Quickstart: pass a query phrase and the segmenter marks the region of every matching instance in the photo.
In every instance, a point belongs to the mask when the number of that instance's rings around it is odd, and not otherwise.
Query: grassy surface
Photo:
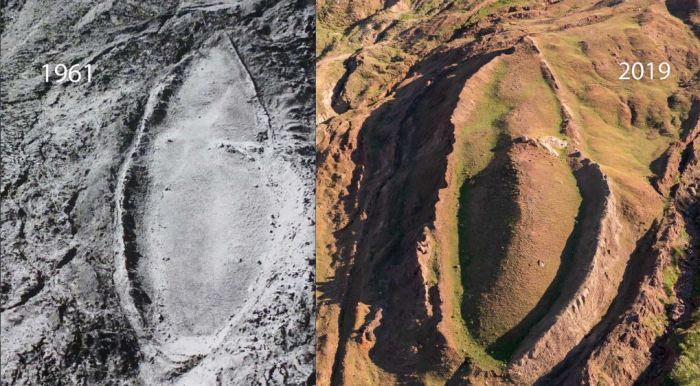
[[[697,385],[700,378],[700,309],[694,311],[689,328],[679,329],[676,332],[677,348],[679,355],[667,380],[666,384],[670,385],[687,386],[693,386]],[[693,291],[693,297],[697,303],[700,298],[700,275],[696,275]]]
[[[317,22],[316,35],[316,54],[317,60],[323,59],[328,52],[334,52],[334,54],[351,53],[361,47],[361,45],[350,41],[343,36],[342,30],[338,30]]]
[[[682,249],[678,248],[674,248],[671,258],[671,264],[665,268],[662,272],[662,278],[664,290],[669,297],[673,297],[675,292],[674,290],[675,286],[680,274],[680,270],[678,266],[678,260],[684,253]]]
[[[667,385],[690,386],[697,386],[700,379],[700,309],[696,309],[691,318],[691,322],[689,327],[685,329],[677,329],[676,334],[677,348],[679,355],[667,380]],[[700,301],[700,276],[696,272],[694,283],[692,296],[693,300],[696,304]],[[688,235],[685,233],[681,235],[681,240],[688,243]],[[681,250],[676,253],[683,253]]]
[[[500,137],[527,135],[534,138],[550,135],[560,137],[561,118],[559,101],[541,77],[526,71],[539,69],[537,63],[518,66],[517,62],[502,63],[469,99],[478,105],[466,123],[457,127],[459,139],[451,156],[455,159],[448,207],[454,215],[439,235],[429,232],[435,246],[426,275],[427,285],[438,285],[444,305],[443,320],[450,343],[482,370],[500,370],[539,313],[521,327],[520,333],[494,344],[524,320],[524,314],[551,291],[549,287],[527,287],[512,278],[547,284],[566,255],[554,253],[572,225],[580,199],[564,158],[531,159],[540,166],[530,170],[524,179],[532,178],[531,194],[522,196],[537,203],[530,206],[539,215],[524,215],[518,210],[500,210],[498,196],[487,207],[479,208],[474,188],[490,183],[484,172],[494,160]],[[672,106],[669,102],[681,73],[666,82],[620,82],[618,60],[659,62],[665,57],[658,47],[675,45],[653,40],[669,38],[644,32],[640,19],[622,14],[592,25],[562,29],[524,20],[535,39],[560,82],[561,92],[580,130],[581,143],[573,145],[602,166],[611,179],[615,195],[621,201],[624,229],[619,236],[622,244],[633,246],[638,236],[632,228],[645,229],[661,211],[664,204],[649,185],[650,165],[678,135],[678,122],[688,110],[688,101]],[[457,1],[438,14],[446,3],[439,0],[416,2],[392,15],[381,13],[370,22],[355,23],[341,13],[319,13],[317,54],[325,54],[319,60],[327,60],[319,74],[319,83],[333,87],[344,72],[342,56],[359,52],[360,64],[345,84],[345,94],[360,111],[383,98],[387,84],[399,78],[405,69],[448,41],[456,29],[513,6],[526,5],[524,1],[498,0],[482,8],[469,20],[475,1]],[[347,363],[362,382],[380,382],[385,374],[366,357],[358,356]],[[479,267],[469,265],[483,259],[493,264],[492,288],[475,288],[472,284],[481,279]],[[548,8],[561,8],[556,16],[575,15],[574,7],[586,12],[589,2],[575,0],[564,5],[551,4]],[[518,262],[534,257],[546,262],[544,269],[530,271]],[[444,384],[444,375],[430,372],[418,375],[427,384]],[[684,355],[693,360],[697,359],[697,339],[688,338]],[[671,289],[678,276],[677,267],[663,273],[664,286]],[[650,317],[641,321],[662,331],[668,322],[662,317]],[[335,270],[328,264],[319,264],[320,277],[330,280]],[[500,235],[482,231],[480,222],[490,222]],[[371,151],[382,151],[382,140],[370,141]],[[463,44],[475,36],[466,36],[447,44]],[[520,23],[515,18],[504,21],[505,28]],[[485,289],[496,295],[488,299],[481,296]],[[491,182],[491,187],[503,186],[503,181]],[[506,246],[506,250],[493,252],[495,246]],[[481,209],[475,222],[474,208]]]
[[[700,379],[700,311],[696,311],[694,316],[695,322],[691,327],[681,332],[681,341],[678,345],[680,355],[675,364],[669,378],[669,383],[673,385],[686,386],[697,386]]]
[[[504,9],[512,7],[523,6],[530,4],[531,2],[524,0],[498,0],[494,2],[485,6],[475,13],[471,20],[479,20]]]
[[[618,79],[621,69],[617,61],[659,61],[662,57],[657,45],[645,34],[636,20],[627,16],[618,16],[598,24],[595,29],[573,29],[564,33],[544,34],[538,39],[543,52],[564,87],[564,93],[581,131],[582,142],[580,146],[591,158],[600,164],[616,185],[620,197],[625,205],[634,209],[629,214],[630,220],[647,224],[663,210],[663,203],[651,190],[647,182],[652,173],[649,166],[679,134],[673,116],[681,113],[670,110],[667,101],[676,86],[674,79],[667,81],[622,81]],[[619,58],[611,61],[611,51]],[[635,52],[631,47],[630,42],[634,42]]]
[[[461,312],[471,338],[494,360],[506,362],[530,328],[547,310],[552,292],[548,289],[558,270],[565,242],[572,230],[581,199],[574,179],[563,156],[557,159],[533,147],[523,153],[506,155],[507,148],[498,144],[499,140],[526,135],[532,138],[558,136],[562,118],[559,113],[561,106],[539,70],[539,58],[523,53],[505,61],[495,72],[480,98],[474,113],[462,128],[455,151],[457,163],[455,184],[460,187],[457,198],[457,249],[464,293]],[[493,157],[499,152],[500,161]]]
[[[456,145],[454,151],[454,157],[458,160],[454,182],[455,186],[462,186],[467,178],[476,174],[485,168],[493,157],[492,150],[496,144],[499,136],[498,122],[508,111],[508,107],[495,98],[497,88],[508,67],[504,65],[500,65],[495,69],[493,78],[484,90],[482,94],[476,97],[480,107],[479,113],[474,116],[466,126],[456,129],[461,130],[461,138],[469,138]],[[445,235],[443,235],[448,252],[443,261],[447,261],[442,272],[449,277],[443,278],[449,291],[447,304],[452,308],[445,313],[451,318],[448,323],[456,341],[457,346],[481,368],[493,370],[503,367],[504,363],[493,358],[488,354],[483,346],[479,344],[466,327],[462,312],[463,297],[462,276],[461,268],[463,264],[459,251],[460,239],[457,215],[447,224]],[[453,213],[458,213],[460,197],[458,190],[454,196],[448,200],[454,204]]]

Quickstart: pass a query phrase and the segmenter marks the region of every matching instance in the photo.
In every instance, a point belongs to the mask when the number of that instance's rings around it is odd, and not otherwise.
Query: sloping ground
[[[3,3],[2,60],[2,215],[1,356],[3,385],[108,384],[304,384],[313,380],[313,304],[309,293],[313,284],[313,252],[312,65],[313,5],[307,2],[227,2],[201,0],[136,2],[25,1]],[[43,63],[93,64],[92,83],[44,83]]]
[[[676,345],[692,336],[692,285],[696,270],[696,244],[676,240],[685,233],[692,235],[697,192],[690,190],[697,178],[690,168],[697,121],[697,73],[700,68],[700,46],[692,30],[696,9],[689,5],[660,4],[641,1],[601,3],[569,0],[554,3],[400,1],[383,4],[320,3],[319,11],[317,113],[318,120],[317,235],[317,380],[320,385],[415,384],[631,384],[636,381],[657,384],[690,368],[672,365],[678,356],[692,358],[693,343]],[[673,71],[669,80],[619,81],[619,61],[669,62]],[[673,248],[680,248],[683,258],[668,259]],[[682,190],[684,210],[675,209]],[[631,323],[640,314],[643,328]],[[629,359],[609,365],[619,355]]]
[[[486,346],[491,354],[506,360],[531,326],[547,308],[559,283],[554,283],[558,270],[565,269],[568,257],[564,250],[568,235],[572,232],[580,200],[575,181],[564,158],[559,156],[565,143],[556,138],[560,124],[559,105],[540,72],[538,59],[530,49],[522,48],[503,60],[502,75],[496,79],[488,99],[477,102],[488,109],[474,111],[465,122],[455,121],[455,143],[466,147],[453,152],[461,171],[448,185],[456,184],[460,192],[458,209],[459,256],[463,268],[462,280],[465,290],[463,315],[477,339]],[[472,132],[489,126],[501,140],[495,142],[472,136]],[[502,107],[485,122],[481,115],[498,105],[500,100]],[[485,154],[493,154],[493,158],[481,171],[477,165],[485,160]],[[559,144],[549,148],[542,145],[548,141]],[[533,102],[536,94],[539,102]],[[490,148],[477,149],[485,145]]]
[[[172,336],[199,337],[201,341],[219,329],[245,298],[240,296],[256,280],[258,261],[266,260],[271,248],[269,244],[273,202],[264,169],[270,161],[263,159],[264,148],[255,140],[259,132],[266,133],[267,120],[257,98],[251,79],[227,38],[220,38],[219,45],[212,48],[201,60],[192,62],[193,69],[173,98],[160,129],[154,127],[149,131],[153,137],[141,162],[149,164],[146,207],[141,219],[138,241],[143,248],[140,276],[149,283],[151,300],[163,308],[154,312],[172,324]],[[250,102],[240,105],[229,103],[237,100]],[[171,336],[166,329],[162,334]]]
[[[609,267],[615,263],[614,259],[625,252],[620,250],[618,237],[621,232],[616,202],[607,178],[596,164],[591,164],[589,160],[583,160],[581,167],[577,165],[575,171],[586,208],[581,219],[583,228],[579,234],[572,264],[574,272],[567,277],[568,283],[559,301],[553,308],[549,317],[542,319],[533,329],[529,337],[514,356],[510,372],[518,381],[532,383],[548,371],[561,360],[568,351],[576,345],[597,321],[601,318],[615,293],[616,283],[610,281]]]

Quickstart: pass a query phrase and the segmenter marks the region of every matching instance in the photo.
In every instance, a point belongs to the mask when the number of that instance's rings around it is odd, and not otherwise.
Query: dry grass
[[[551,136],[566,138],[559,132],[562,122],[560,101],[540,74],[539,59],[533,52],[521,51],[480,73],[484,75],[463,99],[475,106],[457,122],[456,141],[447,174],[448,187],[441,190],[435,229],[427,231],[435,247],[424,275],[428,286],[438,285],[443,316],[438,328],[456,354],[468,357],[477,367],[498,372],[534,321],[547,309],[557,284],[554,278],[567,257],[564,244],[571,237],[581,199],[563,154],[558,159],[534,147],[499,148],[499,139],[527,135],[532,138]],[[664,203],[649,183],[650,165],[678,135],[678,121],[688,106],[668,107],[668,97],[678,91],[677,82],[688,77],[683,50],[663,52],[662,47],[697,46],[697,40],[674,29],[681,23],[658,18],[656,27],[673,33],[655,34],[641,17],[631,16],[636,12],[659,12],[656,4],[646,10],[626,11],[590,25],[570,27],[587,16],[608,11],[590,10],[590,1],[574,0],[548,6],[550,20],[506,20],[505,27],[519,23],[530,31],[561,85],[558,96],[567,104],[580,131],[581,143],[573,145],[601,166],[610,179],[625,218],[620,241],[630,252],[642,231],[660,214]],[[351,25],[360,15],[328,12],[319,16],[318,54],[324,53],[318,75],[320,91],[328,92],[344,74],[343,59],[359,51],[361,62],[345,83],[344,95],[356,109],[341,115],[341,119],[354,120],[383,101],[392,82],[399,81],[412,64],[446,42],[457,28],[493,12],[500,12],[518,2],[496,1],[473,13],[475,2],[454,2],[451,9],[438,13],[440,1],[428,1],[411,4],[397,14],[379,13],[368,22]],[[367,347],[349,341],[345,372],[348,384],[394,384],[398,381],[372,363]],[[667,81],[619,82],[619,61],[661,61],[669,56],[675,74]],[[334,241],[330,232],[337,227],[326,218],[319,221],[317,277],[322,284],[335,281],[336,268],[330,264]],[[320,331],[333,336],[338,314],[337,306],[319,307],[319,320],[328,321]],[[431,372],[416,375],[426,384],[442,384],[449,375]],[[319,210],[333,207],[332,198],[320,197]],[[340,180],[337,187],[327,187],[323,191],[339,193],[348,181]],[[467,35],[447,44],[464,44],[477,38]],[[321,116],[329,108],[319,101]],[[685,43],[666,41],[673,35]],[[372,1],[367,0],[365,10],[373,9]],[[375,41],[380,28],[384,38]]]
[[[462,315],[463,293],[461,263],[459,252],[459,229],[456,215],[459,210],[459,188],[464,183],[467,173],[476,173],[486,167],[493,156],[492,149],[497,142],[498,134],[496,123],[507,111],[507,107],[494,99],[499,80],[508,71],[506,66],[497,61],[491,64],[476,76],[487,78],[470,81],[472,85],[466,93],[479,89],[483,90],[480,94],[472,96],[476,106],[482,107],[479,114],[468,114],[467,122],[463,122],[459,117],[452,119],[457,126],[455,150],[451,156],[454,175],[448,177],[451,181],[450,186],[441,193],[447,196],[441,199],[445,208],[438,208],[439,213],[445,213],[438,226],[440,245],[440,267],[441,289],[445,319],[443,323],[446,334],[454,340],[454,344],[461,352],[474,360],[481,367],[487,369],[498,369],[504,365],[489,356],[484,349],[473,337],[467,328]],[[468,105],[465,109],[471,109]]]
[[[539,58],[527,53],[519,53],[508,59],[496,74],[470,121],[462,129],[463,139],[455,152],[462,171],[455,181],[460,185],[458,215],[458,250],[465,293],[462,315],[474,337],[496,359],[506,361],[524,335],[547,308],[549,299],[543,299],[558,270],[565,243],[572,230],[580,201],[576,183],[564,159],[555,158],[532,146],[521,146],[511,151],[497,145],[498,137],[516,137],[524,135],[534,138],[558,134],[561,123],[560,106],[539,70]],[[493,159],[498,152],[501,160]],[[543,300],[544,306],[536,307]]]
[[[672,62],[673,76],[667,81],[654,80],[630,81],[617,80],[622,70],[618,62],[625,61],[632,62],[636,61],[660,63],[668,58],[657,40],[646,31],[637,18],[627,15],[613,17],[590,28],[579,28],[543,34],[537,38],[556,75],[561,79],[568,105],[573,106],[574,116],[579,123],[583,141],[580,146],[590,157],[601,165],[617,187],[624,205],[636,209],[629,220],[646,224],[659,215],[663,205],[648,183],[648,179],[652,174],[649,166],[679,134],[674,115],[679,114],[668,107],[668,98],[676,89],[678,79],[687,76]]]

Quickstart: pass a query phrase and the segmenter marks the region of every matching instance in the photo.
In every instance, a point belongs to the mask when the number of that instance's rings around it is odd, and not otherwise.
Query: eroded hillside
[[[313,207],[313,1],[220,1],[216,0],[86,1],[13,0],[2,2],[1,98],[0,277],[0,385],[299,385],[313,382]],[[42,74],[44,64],[56,69],[61,63],[70,67],[93,66],[92,81],[64,81]]]
[[[317,382],[321,385],[416,384],[658,384],[669,379],[681,384],[700,377],[697,366],[700,290],[697,273],[700,218],[700,123],[698,6],[695,2],[605,1],[566,0],[559,2],[487,1],[433,1],[322,1],[317,8],[317,164]],[[671,70],[667,79],[620,80],[621,62],[668,63]]]

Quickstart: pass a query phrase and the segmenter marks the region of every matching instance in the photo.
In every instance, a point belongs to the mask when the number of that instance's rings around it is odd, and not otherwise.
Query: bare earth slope
[[[697,36],[698,5],[693,2],[604,1],[568,0],[557,2],[489,1],[407,1],[381,2],[321,1],[317,16],[317,203],[317,382],[321,385],[448,384],[597,384],[616,385],[676,383],[689,384],[700,378],[700,369],[690,364],[698,357],[698,211],[698,152],[700,43]],[[620,62],[669,63],[671,74],[668,79],[620,81]]]
[[[3,385],[128,384],[238,385],[251,384],[303,385],[313,382],[313,226],[313,68],[312,63],[313,3],[301,1],[118,1],[12,1],[3,3],[2,58],[2,215],[1,356]],[[43,64],[92,64],[95,69],[91,83],[45,83]]]

